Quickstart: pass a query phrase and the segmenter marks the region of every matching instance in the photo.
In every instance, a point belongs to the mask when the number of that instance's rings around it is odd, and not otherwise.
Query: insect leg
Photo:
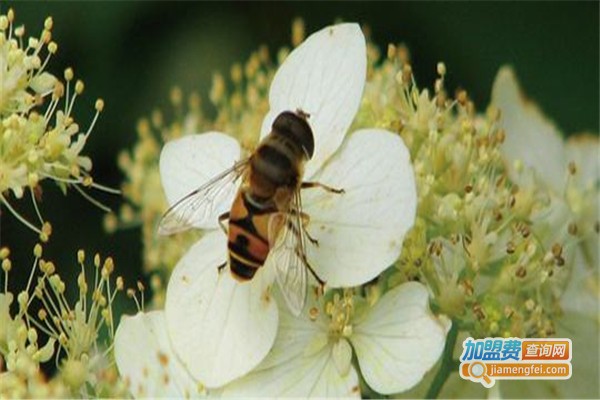
[[[227,235],[228,233],[227,227],[224,225],[224,221],[229,219],[230,217],[230,212],[226,212],[219,216],[218,219],[219,224],[224,233]]]
[[[304,232],[306,236],[312,244],[316,245],[318,248],[319,244],[318,240],[311,236],[306,227],[310,221],[310,217],[307,213],[303,212],[300,212],[300,216],[302,221],[302,227]]]
[[[313,188],[318,187],[323,189],[329,192],[340,194],[345,193],[345,189],[337,189],[326,185],[319,182],[302,182],[301,187],[303,189]]]
[[[226,267],[227,263],[228,262],[224,262],[224,263],[220,265],[217,267],[218,271],[218,274],[220,274],[225,267]]]
[[[326,283],[325,281],[320,278],[311,266],[303,253],[298,255],[302,258],[304,264],[308,269],[319,284],[322,290],[323,289]]]

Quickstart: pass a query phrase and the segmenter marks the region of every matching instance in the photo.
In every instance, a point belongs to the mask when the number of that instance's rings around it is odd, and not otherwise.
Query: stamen
[[[142,311],[142,308],[139,303],[136,296],[135,291],[133,288],[128,288],[130,289],[127,289],[126,293],[128,297],[133,299],[135,303],[138,310],[138,311]]]
[[[23,224],[35,232],[40,235],[42,234],[42,231],[29,222],[14,209],[11,207],[9,203],[1,193],[0,196],[0,205],[4,204],[11,213],[16,218]]]
[[[104,103],[102,99],[98,99],[95,104],[96,112],[92,121],[85,135],[86,141],[87,139],[91,133],[98,119],[98,118],[104,107]]]
[[[107,206],[103,204],[99,201],[95,199],[83,191],[77,184],[73,186],[79,194],[91,203],[105,212],[109,213],[113,211]]]
[[[41,224],[43,225],[45,221],[44,220],[41,214],[35,198],[35,194],[34,193],[33,188],[30,188],[30,193],[32,202],[37,216]]]
[[[91,187],[92,187],[101,191],[103,191],[107,193],[118,195],[120,195],[122,194],[121,190],[108,187],[109,186],[106,186],[92,182]]]
[[[144,294],[145,288],[142,282],[138,281],[137,283],[137,287],[141,295],[141,307],[142,305],[141,311],[144,311],[144,304],[145,306],[144,298]]]
[[[8,294],[8,276],[12,266],[10,259],[6,258],[5,257],[2,261],[1,266],[4,272],[5,279],[4,280],[4,294]]]

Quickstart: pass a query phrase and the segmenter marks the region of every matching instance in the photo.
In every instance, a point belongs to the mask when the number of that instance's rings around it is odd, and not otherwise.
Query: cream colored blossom
[[[100,341],[100,333],[106,333],[110,342],[114,336],[112,304],[118,291],[122,290],[122,279],[118,277],[116,287],[111,287],[110,278],[114,269],[113,261],[108,257],[102,264],[99,256],[94,257],[94,267],[85,266],[85,255],[83,251],[77,252],[81,270],[77,280],[79,298],[72,306],[66,297],[67,288],[53,262],[44,260],[42,248],[38,243],[33,250],[35,258],[27,287],[16,296],[4,289],[4,293],[0,293],[0,354],[6,365],[0,380],[0,397],[67,397],[72,396],[93,397],[109,394],[119,396],[125,393],[125,388],[119,381],[108,360],[110,345]],[[58,368],[57,374],[47,382],[40,365],[53,361]],[[6,268],[9,255],[0,254],[5,272],[4,281],[7,286],[10,268]],[[10,306],[16,298],[17,303],[16,312],[11,311]],[[39,343],[39,338],[42,334],[49,338],[45,343]]]
[[[111,190],[95,183],[90,175],[92,163],[89,157],[81,154],[104,104],[99,98],[95,105],[96,113],[88,128],[83,130],[72,116],[75,100],[84,92],[84,83],[79,80],[75,81],[72,68],[65,69],[64,82],[45,70],[52,55],[56,53],[58,46],[52,39],[53,20],[48,16],[40,37],[24,37],[24,27],[15,27],[15,15],[11,8],[6,15],[0,15],[0,142],[0,203],[25,225],[38,233],[43,240],[47,240],[47,234],[36,224],[31,223],[10,205],[16,199],[21,199],[29,189],[41,227],[44,222],[37,205],[34,192],[38,190],[40,182],[46,179],[54,180],[64,193],[71,186],[95,204],[100,205],[85,193],[81,187],[95,187],[107,191]]]
[[[568,259],[573,266],[569,285],[563,298],[563,306],[571,311],[584,313],[598,321],[600,296],[599,222],[600,206],[599,194],[600,170],[600,146],[597,135],[586,134],[574,135],[565,140],[554,124],[546,118],[535,104],[525,99],[521,92],[512,69],[505,67],[498,73],[494,86],[492,102],[502,110],[502,123],[508,135],[503,150],[512,177],[523,186],[532,185],[532,180],[551,188],[550,199],[552,211],[543,213],[542,218],[552,221],[540,235],[549,247],[557,240],[565,242],[562,257]]]
[[[315,135],[315,155],[307,165],[305,178],[344,188],[345,194],[337,199],[326,193],[308,193],[302,203],[312,219],[307,229],[318,229],[319,246],[308,250],[308,258],[318,273],[333,287],[359,284],[373,278],[390,264],[398,255],[403,234],[411,224],[414,202],[411,171],[406,152],[400,139],[385,131],[373,129],[356,132],[341,146],[342,140],[358,106],[364,80],[365,53],[364,40],[357,25],[345,24],[327,28],[309,37],[305,43],[289,55],[275,77],[270,93],[270,111],[263,122],[262,135],[267,135],[274,117],[284,110],[302,109],[311,115],[310,123]],[[246,373],[262,359],[271,347],[277,328],[277,309],[269,292],[275,270],[267,264],[249,284],[243,285],[234,282],[227,273],[218,277],[216,267],[226,259],[225,238],[219,231],[207,235],[185,255],[171,277],[167,294],[166,317],[169,336],[175,352],[193,376],[209,387],[218,387]],[[167,145],[161,156],[161,174],[169,202],[173,203],[215,174],[225,169],[239,158],[240,150],[236,142],[216,132],[191,137],[185,137]],[[216,217],[223,207],[228,207],[235,192],[233,188],[219,192],[224,195],[215,201],[219,208],[193,221],[199,227],[216,227]],[[404,204],[407,209],[404,213],[392,214],[386,213],[393,204]]]
[[[371,305],[408,281],[419,280],[430,290],[432,311],[450,316],[460,333],[475,337],[498,336],[543,337],[551,335],[568,336],[581,329],[587,335],[593,333],[578,321],[559,320],[568,296],[559,299],[574,264],[569,250],[580,247],[581,240],[594,224],[590,207],[589,185],[580,186],[593,170],[587,163],[561,164],[560,181],[565,183],[566,191],[556,190],[523,167],[523,163],[508,163],[505,142],[512,140],[502,118],[505,112],[493,107],[479,113],[465,90],[457,91],[455,96],[449,96],[445,88],[446,74],[453,68],[440,63],[436,66],[438,77],[429,90],[418,86],[413,75],[408,49],[402,44],[388,46],[387,58],[380,59],[378,48],[367,42],[367,79],[362,100],[350,129],[357,130],[374,127],[398,133],[408,148],[415,174],[418,200],[416,224],[405,238],[401,255],[394,268],[383,271],[376,279],[357,288]],[[263,116],[268,110],[268,84],[275,72],[273,64],[260,51],[253,54],[248,62],[232,67],[230,77],[219,75],[215,77],[211,100],[217,109],[217,120],[197,119],[197,131],[224,131],[240,135],[242,146],[233,153],[251,150],[256,142]],[[185,294],[219,278],[213,268],[199,266],[198,262],[216,265],[226,260],[226,252],[218,233],[206,235],[181,261],[174,272]],[[173,260],[195,239],[179,237],[180,242],[169,241],[169,252],[157,252],[160,246],[153,237],[146,244],[145,256],[152,255],[154,267],[166,276],[173,266]],[[163,199],[156,196],[139,197],[139,193],[132,195],[142,199],[131,214],[142,220],[147,231],[152,232],[165,206]],[[137,178],[138,187],[148,184],[144,193],[160,193],[155,170],[159,152],[154,148]],[[252,297],[250,292],[233,292],[233,285],[227,284],[220,289],[239,303],[272,307],[272,296]],[[442,368],[422,381],[426,391],[433,381],[443,382],[450,372],[449,385],[444,386],[443,397],[450,393],[457,375]],[[153,130],[160,136],[173,138],[183,120],[175,118],[173,123],[157,128],[152,117]],[[499,391],[514,395],[518,382],[506,388],[503,381]],[[289,50],[283,48],[276,57],[279,62],[289,55]],[[574,275],[580,283],[590,282],[586,274]],[[236,157],[222,161],[222,168],[229,167]],[[585,386],[579,382],[576,393],[585,393]],[[593,161],[593,157],[575,155],[576,159]],[[578,215],[576,225],[566,222],[574,215]],[[205,302],[207,297],[191,295],[196,300]],[[137,166],[140,160],[134,152],[132,162]],[[451,363],[452,354],[445,354],[444,361]],[[363,386],[363,395],[375,395]],[[246,318],[247,328],[257,321]],[[550,199],[562,198],[560,207]],[[576,284],[574,293],[584,293]],[[578,152],[590,149],[580,145]],[[301,26],[294,28],[301,37]],[[594,352],[577,356],[582,359]],[[591,252],[585,251],[587,262]],[[241,312],[239,321],[247,316]]]
[[[272,350],[262,363],[248,375],[225,386],[222,396],[281,397],[362,397],[356,365],[352,360],[355,355],[366,384],[377,393],[388,394],[403,392],[414,386],[435,363],[443,350],[447,331],[451,324],[445,317],[435,318],[428,309],[428,292],[423,285],[412,282],[400,286],[386,293],[373,305],[368,305],[363,297],[353,296],[352,291],[347,291],[341,296],[336,292],[328,301],[311,299],[309,314],[296,318],[284,307],[280,308],[281,314],[280,330]]]
[[[314,155],[306,165],[303,179],[345,189],[343,196],[316,189],[302,194],[304,210],[312,217],[306,228],[319,241],[319,245],[307,247],[307,258],[316,272],[330,287],[353,286],[369,281],[385,269],[398,257],[403,236],[411,225],[414,212],[414,183],[407,152],[401,140],[389,132],[375,129],[357,131],[342,142],[361,99],[366,63],[364,39],[358,25],[344,24],[326,28],[312,35],[289,55],[276,74],[269,93],[270,110],[263,122],[261,136],[267,135],[276,116],[283,111],[301,109],[308,114],[315,141]],[[269,258],[250,284],[238,284],[228,274],[217,277],[215,268],[226,260],[225,237],[219,234],[222,245],[213,245],[220,253],[200,251],[201,243],[187,254],[174,272],[169,283],[165,309],[169,332],[175,351],[193,375],[208,387],[218,387],[246,373],[260,361],[272,345],[277,328],[277,309],[269,294],[277,266]],[[161,155],[160,170],[167,198],[172,205],[195,188],[239,160],[240,150],[236,142],[218,133],[208,133],[168,142]],[[192,219],[196,226],[203,228],[217,227],[217,218],[232,202],[237,188],[232,184],[219,192],[220,196],[213,200],[216,206],[207,213],[200,209]],[[396,214],[388,211],[398,203],[406,209]]]
[[[568,247],[562,250],[567,270],[566,287],[559,303],[566,314],[557,321],[557,337],[570,337],[574,348],[572,378],[563,382],[543,382],[527,388],[523,385],[503,383],[502,393],[518,393],[522,395],[530,391],[532,395],[575,397],[597,397],[600,393],[600,387],[596,384],[599,371],[598,352],[600,348],[600,266],[598,258],[598,236],[600,176],[600,146],[597,135],[574,135],[565,140],[554,124],[540,111],[536,104],[524,98],[512,68],[504,67],[497,74],[492,95],[492,102],[502,110],[502,122],[507,134],[503,153],[514,179],[524,185],[533,185],[532,181],[550,188],[552,217],[539,236],[547,240],[558,235],[573,238],[567,241]],[[548,213],[543,216],[548,220]]]

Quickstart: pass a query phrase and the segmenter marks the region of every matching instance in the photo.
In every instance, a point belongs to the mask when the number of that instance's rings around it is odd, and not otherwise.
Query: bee
[[[166,211],[159,224],[159,234],[166,235],[190,228],[195,222],[204,218],[214,205],[214,200],[222,195],[223,188],[241,179],[241,183],[229,212],[222,214],[217,220],[228,237],[228,264],[232,276],[240,282],[251,281],[258,269],[267,263],[275,268],[277,281],[289,308],[297,315],[302,311],[306,299],[308,271],[323,289],[325,284],[308,262],[305,251],[308,240],[314,245],[318,245],[318,241],[310,236],[305,228],[310,218],[302,209],[300,189],[319,188],[336,193],[344,193],[343,189],[335,189],[318,182],[302,182],[305,163],[312,158],[314,150],[314,139],[312,130],[308,122],[309,116],[301,110],[281,112],[275,119],[270,132],[260,143],[252,154],[182,198]]]

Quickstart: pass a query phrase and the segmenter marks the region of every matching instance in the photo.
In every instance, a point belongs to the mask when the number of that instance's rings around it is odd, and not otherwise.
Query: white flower
[[[264,120],[261,137],[268,135],[274,117],[283,111],[300,109],[309,114],[315,142],[314,156],[306,165],[304,181],[315,181],[346,190],[343,195],[316,189],[302,191],[303,210],[311,217],[307,230],[319,243],[307,248],[307,259],[328,287],[356,286],[373,279],[396,260],[400,253],[404,235],[413,224],[416,208],[416,190],[408,152],[399,136],[380,129],[361,130],[352,134],[341,144],[360,104],[366,73],[366,40],[357,24],[342,24],[326,28],[314,34],[290,54],[275,76],[269,94],[270,110]],[[275,272],[263,267],[250,283],[239,284],[227,274],[217,274],[217,267],[227,261],[226,238],[217,228],[188,251],[174,271],[168,286],[165,311],[168,331],[175,352],[194,377],[208,387],[219,387],[247,373],[264,358],[273,345],[278,325],[278,308],[269,295]],[[240,146],[234,139],[215,131],[182,138],[168,143],[161,154],[160,171],[167,199],[171,205],[240,159]],[[218,215],[229,209],[237,189],[233,183],[218,199],[216,210],[197,227],[216,228]]]
[[[599,313],[600,291],[600,268],[598,256],[598,220],[600,204],[598,196],[600,177],[599,141],[597,135],[584,134],[572,136],[565,141],[555,125],[546,118],[536,105],[524,99],[512,70],[504,66],[497,75],[492,94],[492,103],[501,110],[501,124],[506,131],[506,140],[503,147],[503,152],[511,178],[520,185],[527,186],[532,176],[542,185],[546,185],[553,192],[550,205],[550,212],[542,216],[547,220],[547,237],[544,243],[547,247],[554,240],[564,238],[570,224],[574,221],[578,230],[570,232],[577,237],[571,240],[571,255],[565,259],[574,266],[561,299],[561,305],[566,314],[557,322],[556,337],[570,337],[573,342],[573,377],[567,381],[531,382],[503,382],[501,390],[504,395],[523,397],[525,393],[537,397],[583,397],[598,398],[600,391],[597,381],[600,367],[598,361],[600,322]]]
[[[551,200],[550,213],[545,213],[541,216],[547,224],[546,237],[542,237],[546,245],[551,246],[554,241],[565,241],[569,234],[570,224],[575,221],[577,228],[577,236],[581,238],[581,245],[573,246],[575,251],[566,249],[572,255],[566,259],[575,266],[562,300],[563,309],[583,313],[598,321],[598,305],[600,298],[598,243],[598,225],[600,210],[599,194],[600,173],[599,143],[597,136],[587,134],[573,136],[565,141],[555,125],[547,119],[535,104],[525,100],[521,93],[513,71],[506,66],[498,72],[492,92],[492,103],[501,110],[501,125],[506,131],[506,139],[502,148],[511,179],[523,186],[528,186],[532,173],[539,184],[549,187],[553,193]]]
[[[311,299],[311,313],[298,318],[293,316],[285,306],[280,307],[280,330],[272,350],[262,363],[248,375],[225,386],[223,396],[318,397],[360,397],[358,373],[352,363],[353,348],[363,376],[368,385],[378,393],[389,394],[405,391],[417,384],[438,359],[443,349],[450,322],[447,318],[436,319],[430,312],[428,306],[428,292],[424,286],[415,282],[410,282],[390,290],[372,307],[365,304],[363,299],[348,293],[342,297],[335,295],[333,300],[327,301]]]
[[[138,398],[147,397],[171,397],[175,396],[188,398],[202,394],[202,390],[190,376],[174,354],[171,348],[165,326],[164,311],[153,311],[146,313],[141,312],[133,316],[124,316],[119,324],[114,341],[114,348],[117,367],[128,386],[131,393]]]

